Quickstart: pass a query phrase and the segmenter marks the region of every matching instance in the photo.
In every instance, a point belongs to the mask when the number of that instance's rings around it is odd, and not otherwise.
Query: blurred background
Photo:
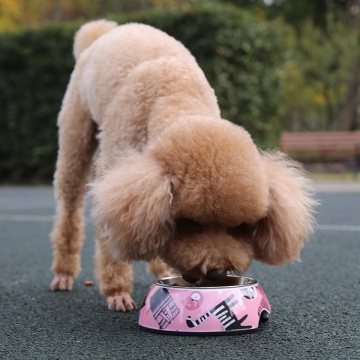
[[[235,1],[205,0],[182,1],[175,0],[0,0],[0,184],[51,184],[57,152],[57,135],[56,118],[73,67],[72,42],[74,34],[81,24],[92,19],[105,18],[124,23],[131,21],[148,23],[165,31],[183,42],[197,59],[218,97],[223,117],[246,128],[262,150],[280,148],[300,161],[314,174],[339,174],[355,178],[359,169],[360,135],[359,103],[360,93],[360,0],[239,0]]]

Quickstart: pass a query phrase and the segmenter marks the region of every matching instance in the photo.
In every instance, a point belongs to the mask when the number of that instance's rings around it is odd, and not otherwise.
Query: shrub
[[[65,26],[50,26],[39,29],[25,30],[18,34],[0,35],[0,106],[1,110],[0,163],[1,182],[42,182],[51,180],[57,151],[57,137],[56,118],[71,70],[74,62],[71,56],[72,47],[70,39],[73,35],[73,29]]]
[[[183,42],[195,56],[217,94],[223,117],[246,127],[259,146],[275,145],[279,131],[281,104],[282,67],[286,53],[286,28],[278,23],[265,21],[261,17],[226,6],[214,6],[180,11],[155,11],[124,16],[113,16],[112,19],[122,23],[130,21],[144,22],[159,28]],[[0,101],[1,115],[0,156],[2,160],[0,164],[0,182],[49,182],[52,178],[56,159],[57,139],[56,119],[74,62],[72,55],[72,39],[80,23],[50,25],[26,30],[16,34],[0,34]]]

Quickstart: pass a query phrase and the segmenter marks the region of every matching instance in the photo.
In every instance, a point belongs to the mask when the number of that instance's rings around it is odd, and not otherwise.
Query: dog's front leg
[[[133,278],[132,268],[129,263],[116,260],[111,254],[104,240],[98,237],[96,245],[95,264],[95,272],[97,280],[99,284],[100,290],[107,300],[109,310],[122,311],[130,311],[135,309],[136,305],[130,295],[132,290]]]
[[[155,258],[155,259],[150,260],[148,266],[148,271],[152,273],[157,279],[171,276],[175,276],[174,275],[168,265],[165,263],[159,258]]]

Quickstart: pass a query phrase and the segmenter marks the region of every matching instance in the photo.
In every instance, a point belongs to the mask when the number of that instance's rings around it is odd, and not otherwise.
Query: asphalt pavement
[[[149,333],[140,330],[137,323],[139,312],[117,313],[107,310],[106,302],[99,293],[96,285],[88,287],[83,284],[87,280],[94,280],[93,267],[94,232],[89,220],[86,228],[86,239],[82,253],[82,271],[77,279],[73,292],[49,292],[48,286],[52,278],[51,270],[52,251],[49,239],[55,207],[52,188],[48,187],[0,187],[0,360],[32,359],[197,359],[360,359],[360,186],[356,184],[339,184],[318,184],[317,195],[322,203],[316,215],[318,225],[312,238],[304,247],[301,262],[280,267],[274,267],[255,262],[245,274],[258,280],[264,289],[272,306],[270,320],[255,333],[227,336],[175,336]],[[135,282],[133,296],[137,304],[141,303],[153,278],[146,271],[146,265],[142,262],[134,264]],[[85,214],[89,218],[89,209]]]

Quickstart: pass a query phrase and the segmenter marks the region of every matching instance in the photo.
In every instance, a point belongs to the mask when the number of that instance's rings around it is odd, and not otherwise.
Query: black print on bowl
[[[166,328],[174,319],[178,315],[180,311],[166,288],[160,288],[150,297],[150,307],[155,320],[157,321],[161,330]]]
[[[234,295],[233,294],[216,306],[199,318],[193,321],[190,316],[187,317],[186,322],[187,326],[190,328],[196,327],[205,321],[210,315],[214,314],[222,324],[226,331],[244,329],[251,329],[253,326],[243,326],[242,323],[248,316],[247,314],[239,320],[231,310],[232,307],[236,305],[239,301],[238,300],[228,305],[228,303],[233,299]]]

